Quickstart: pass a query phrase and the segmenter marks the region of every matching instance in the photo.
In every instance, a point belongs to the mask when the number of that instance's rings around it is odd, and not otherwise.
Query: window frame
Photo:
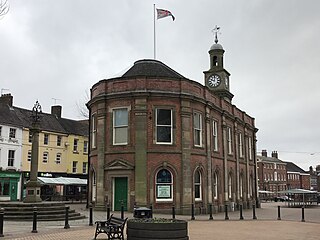
[[[49,143],[49,134],[45,133],[44,134],[44,138],[43,143],[44,145],[48,145]]]
[[[57,135],[57,146],[61,146],[62,142],[62,136],[61,135]]]
[[[243,144],[243,137],[242,132],[239,132],[238,135],[238,139],[239,143],[238,141],[239,153],[239,157],[242,158],[244,157]]]
[[[162,168],[158,170],[155,175],[155,194],[156,202],[172,202],[173,200],[173,184],[174,180],[173,175],[171,171],[165,168]],[[170,182],[166,182],[164,183],[158,182],[158,174],[160,174],[160,171],[167,171],[170,175],[171,180]],[[158,194],[158,190],[160,186],[165,186],[170,188],[170,197],[159,197]]]
[[[79,139],[78,138],[74,138],[73,145],[73,151],[74,153],[78,153],[79,141]]]
[[[43,163],[47,164],[49,160],[49,152],[45,151],[44,151],[42,155],[42,163]]]
[[[233,154],[232,147],[232,132],[231,127],[228,126],[227,129],[227,150],[229,155],[232,155]]]
[[[73,161],[72,164],[72,173],[77,173],[77,167],[78,161]]]
[[[7,165],[11,167],[14,167],[15,159],[15,150],[9,149],[8,152],[8,160]]]
[[[213,178],[213,191],[214,195],[213,196],[216,201],[218,198],[218,174],[219,173],[215,172]]]
[[[56,153],[56,157],[55,162],[57,164],[61,164],[62,156],[62,154],[60,153]]]
[[[173,144],[173,109],[169,108],[163,108],[159,107],[155,109],[155,140],[156,144],[171,145]],[[170,128],[170,141],[168,142],[158,141],[158,129],[160,128]],[[158,124],[158,115],[160,110],[169,111],[170,111],[170,123],[169,125],[163,124]]]
[[[213,121],[213,125],[212,123],[213,131],[212,129],[213,139],[213,151],[217,151],[215,152],[219,151],[218,140],[218,121],[214,120]]]
[[[16,139],[16,135],[17,129],[15,128],[9,128],[9,139]]]
[[[194,112],[193,115],[193,132],[194,137],[193,139],[195,148],[196,147],[202,147],[202,132],[203,134],[202,114],[199,112]],[[199,126],[196,126],[196,122],[195,119],[197,115],[199,117],[198,122],[199,122]],[[199,139],[199,143],[198,144],[197,139]]]
[[[96,118],[96,114],[92,114],[91,117],[91,134],[92,132],[91,141],[91,148],[94,148],[92,149],[96,148],[97,133]]]
[[[128,134],[129,124],[129,111],[128,107],[122,107],[118,108],[114,108],[112,109],[113,121],[113,145],[117,146],[118,145],[126,145],[128,144],[129,132]],[[127,122],[128,123],[116,126],[116,111],[120,111],[122,110],[126,110]],[[126,138],[124,142],[116,142],[117,133],[116,130],[118,129],[125,129],[126,131]]]
[[[194,195],[195,201],[202,201],[202,175],[200,169],[198,169],[195,171],[194,178]],[[198,175],[199,181],[200,182],[196,182],[197,178],[196,174],[200,174]],[[197,196],[197,193],[199,193],[199,196]]]

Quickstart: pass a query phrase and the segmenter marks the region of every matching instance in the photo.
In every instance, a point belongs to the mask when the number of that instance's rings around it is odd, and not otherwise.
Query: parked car
[[[275,202],[282,201],[280,202],[291,201],[293,200],[289,197],[287,196],[276,196],[274,199]]]

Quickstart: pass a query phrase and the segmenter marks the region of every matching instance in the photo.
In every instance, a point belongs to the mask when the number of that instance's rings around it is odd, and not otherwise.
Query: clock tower
[[[230,74],[227,70],[224,69],[223,64],[223,60],[224,50],[221,44],[218,43],[217,34],[220,28],[216,26],[213,30],[215,37],[215,43],[211,47],[209,51],[210,59],[210,68],[208,71],[204,71],[205,84],[214,94],[219,96],[231,103],[233,95],[230,91],[230,84],[229,80]]]

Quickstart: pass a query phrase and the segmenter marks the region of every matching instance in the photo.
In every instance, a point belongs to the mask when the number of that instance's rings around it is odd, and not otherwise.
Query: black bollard
[[[195,215],[194,210],[195,212],[194,205],[195,204],[191,204],[191,220],[195,220]]]
[[[91,203],[89,206],[89,226],[93,226],[93,207]]]
[[[122,200],[121,203],[121,219],[124,219],[124,204]]]
[[[305,217],[304,210],[304,206],[302,206],[302,217],[301,222],[305,222]]]
[[[110,205],[108,202],[107,207],[107,219],[111,218],[110,217]]]
[[[243,220],[244,219],[243,214],[243,206],[244,205],[240,204],[240,218],[238,219]]]
[[[33,233],[37,233],[38,232],[37,229],[37,207],[33,207],[33,228],[31,232]]]
[[[151,203],[150,206],[150,218],[153,218],[153,207]]]
[[[255,204],[252,205],[253,215],[253,219],[256,220],[257,219],[256,214],[256,208]]]
[[[278,216],[277,220],[281,220],[281,217],[280,206],[278,206]]]
[[[68,224],[69,218],[69,207],[67,207],[69,206],[65,207],[65,224],[64,229],[69,229],[70,227],[69,222]]]
[[[4,223],[3,225],[4,217],[4,208],[0,208],[0,237],[4,237],[3,230],[3,229]]]
[[[210,203],[209,206],[209,220],[213,220],[212,211],[212,203]]]
[[[228,206],[226,203],[225,208],[225,220],[229,220],[228,211]]]
[[[175,219],[175,205],[173,203],[172,208],[172,219]]]

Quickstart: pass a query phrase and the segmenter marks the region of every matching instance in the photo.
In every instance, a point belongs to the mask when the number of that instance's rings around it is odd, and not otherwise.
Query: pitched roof
[[[287,166],[287,171],[290,172],[297,172],[306,174],[309,173],[305,171],[298,166],[292,162],[286,162]]]
[[[273,157],[269,157],[258,155],[257,156],[258,161],[266,162],[279,163],[285,164],[285,162],[277,158]]]
[[[169,67],[163,63],[157,60],[149,59],[146,59],[142,60],[136,61],[132,67],[121,76],[124,77],[137,77],[141,76],[146,77],[161,77],[172,78],[176,78],[180,79],[185,77],[180,74]]]
[[[89,125],[88,121],[79,121],[68,119],[62,118],[58,118],[54,115],[46,113],[42,113],[40,116],[40,126],[42,130],[47,131],[59,133],[71,134],[85,136],[89,136]],[[0,104],[0,124],[5,125],[9,125],[9,126],[30,128],[32,124],[32,111],[30,110],[20,108],[12,106],[12,107],[6,104]]]

